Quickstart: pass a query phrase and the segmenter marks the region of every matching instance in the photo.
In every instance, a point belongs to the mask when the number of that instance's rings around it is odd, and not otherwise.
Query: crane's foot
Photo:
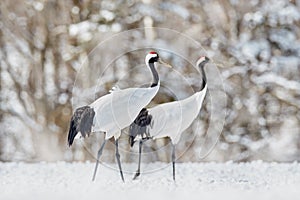
[[[139,175],[140,177],[140,172],[138,170],[133,178],[133,180],[136,180]]]

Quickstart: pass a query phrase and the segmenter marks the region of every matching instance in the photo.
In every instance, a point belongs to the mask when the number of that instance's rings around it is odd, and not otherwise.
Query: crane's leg
[[[115,141],[116,149],[116,156],[119,168],[121,177],[123,182],[125,182],[124,179],[122,169],[121,167],[120,156],[118,148],[118,140],[120,139],[116,139]]]
[[[134,181],[140,174],[140,167],[141,159],[142,145],[143,141],[141,140],[140,139],[139,146],[139,155],[138,168],[135,175],[133,179]]]
[[[95,179],[97,170],[99,162],[100,157],[102,154],[102,152],[106,143],[106,141],[105,139],[99,150],[98,151],[96,163],[94,172],[92,180],[93,182]]]
[[[172,158],[173,172],[173,179],[175,182],[175,146],[176,145],[172,144]]]

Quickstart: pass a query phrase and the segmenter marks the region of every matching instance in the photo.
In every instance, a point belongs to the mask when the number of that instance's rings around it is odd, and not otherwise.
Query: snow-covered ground
[[[256,161],[249,163],[242,163],[238,164],[230,162],[226,163],[178,163],[176,169],[177,173],[176,182],[172,181],[172,171],[171,166],[164,163],[141,164],[143,169],[147,169],[148,173],[144,174],[137,180],[131,180],[134,174],[127,172],[125,174],[125,183],[122,182],[117,171],[111,168],[116,164],[100,165],[95,183],[90,180],[94,169],[94,163],[67,163],[63,162],[53,163],[36,163],[32,164],[24,163],[0,163],[0,200],[17,199],[85,199],[89,200],[96,199],[141,199],[145,200],[150,199],[171,199],[175,200],[184,198],[195,199],[286,199],[300,199],[300,164],[295,162],[287,164],[267,163]],[[136,164],[128,164],[124,163],[123,166],[128,171],[134,171]],[[155,169],[150,174],[151,169]]]

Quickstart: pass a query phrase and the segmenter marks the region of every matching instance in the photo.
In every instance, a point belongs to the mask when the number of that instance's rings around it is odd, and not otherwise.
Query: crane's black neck
[[[202,84],[200,90],[201,91],[204,89],[207,83],[206,74],[204,70],[204,65],[205,67],[206,62],[202,62],[204,63],[200,63],[199,66],[200,70],[202,74]]]
[[[149,62],[148,64],[152,73],[153,77],[153,81],[151,85],[151,87],[153,87],[157,86],[159,81],[159,77],[157,72],[155,68],[154,62]]]

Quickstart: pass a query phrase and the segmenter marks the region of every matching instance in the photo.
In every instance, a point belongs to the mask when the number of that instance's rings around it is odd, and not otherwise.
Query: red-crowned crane
[[[141,159],[142,145],[143,141],[151,138],[154,139],[168,137],[171,139],[172,149],[173,180],[175,180],[175,145],[178,143],[182,133],[190,126],[195,119],[199,113],[205,96],[207,91],[207,84],[206,75],[204,71],[204,66],[210,59],[202,55],[198,60],[196,65],[198,66],[202,74],[202,83],[200,91],[185,99],[168,103],[161,104],[149,109],[143,108],[140,112],[138,116],[130,126],[129,129],[129,141],[131,146],[133,146],[135,141],[139,140],[139,155],[138,168],[133,179],[136,179],[140,174],[140,165]]]
[[[149,52],[145,58],[146,65],[150,68],[153,78],[151,86],[143,88],[129,88],[116,90],[99,98],[89,105],[81,107],[76,109],[71,119],[68,137],[68,145],[71,146],[75,138],[84,137],[89,136],[90,133],[95,132],[105,132],[105,139],[99,150],[98,150],[95,168],[92,180],[95,180],[99,160],[106,142],[110,138],[114,137],[116,150],[115,154],[120,172],[121,177],[124,182],[124,179],[120,161],[120,157],[118,149],[118,140],[121,134],[122,129],[129,126],[132,123],[139,113],[141,109],[149,103],[159,90],[160,82],[158,74],[155,67],[155,63],[159,62],[160,63],[170,67],[171,66],[161,61],[158,54],[155,52]]]

